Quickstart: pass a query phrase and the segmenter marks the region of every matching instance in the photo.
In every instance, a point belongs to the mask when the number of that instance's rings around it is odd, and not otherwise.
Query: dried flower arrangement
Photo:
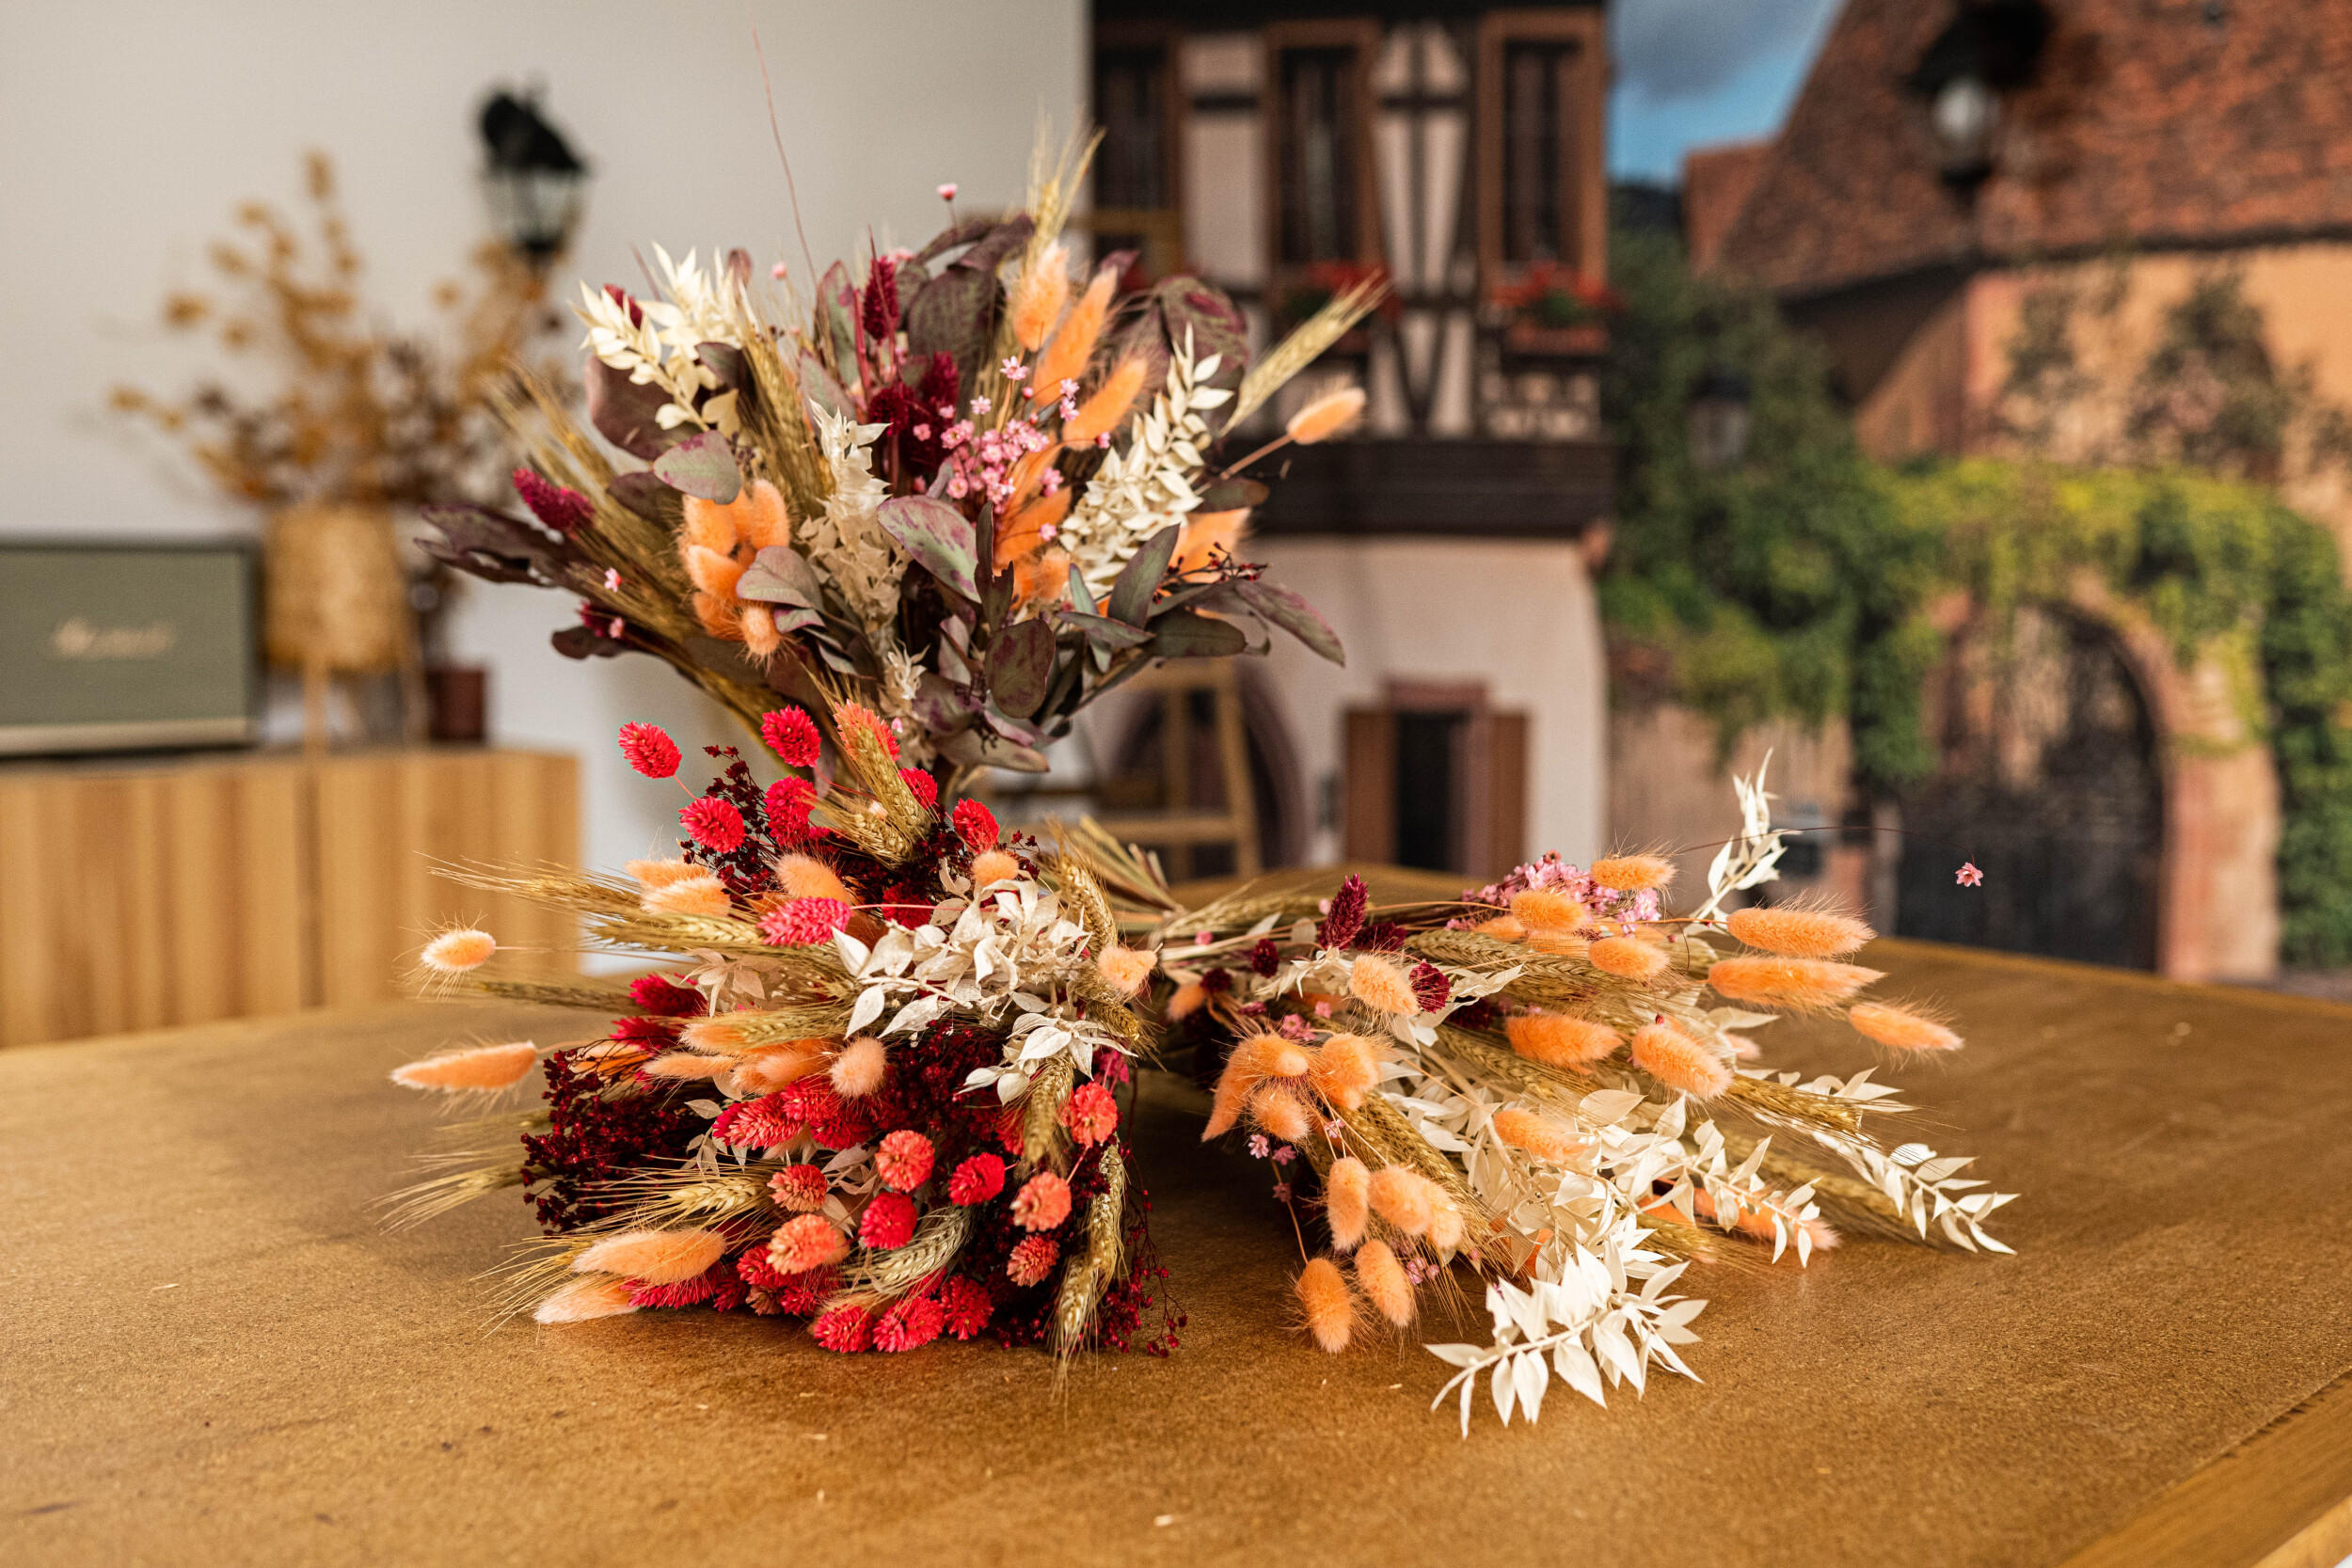
[[[1041,750],[1083,705],[1156,660],[1264,651],[1247,626],[1279,627],[1336,660],[1340,644],[1311,608],[1232,556],[1241,525],[1264,488],[1215,461],[1216,443],[1374,307],[1382,286],[1372,280],[1338,297],[1251,367],[1242,315],[1220,292],[1186,277],[1120,298],[1125,256],[1109,257],[1079,278],[1060,232],[1086,155],[1038,160],[1025,211],[954,223],[920,249],[873,253],[856,275],[836,261],[798,304],[780,263],[762,280],[740,250],[704,265],[659,251],[660,298],[583,288],[590,435],[535,389],[509,408],[535,464],[515,477],[528,516],[476,506],[437,509],[442,560],[480,577],[564,589],[580,596],[580,620],[554,640],[572,657],[642,651],[662,658],[757,730],[763,716],[797,702],[827,723],[836,690],[884,720],[910,764],[943,765],[949,790],[983,766],[1042,770]],[[1292,440],[1336,434],[1327,407],[1294,419]],[[616,467],[595,436],[648,466]]]

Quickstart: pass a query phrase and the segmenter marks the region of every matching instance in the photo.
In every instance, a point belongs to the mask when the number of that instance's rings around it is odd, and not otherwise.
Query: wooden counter
[[[1891,991],[1946,997],[1975,1043],[1948,1067],[1908,1074],[1922,1135],[2026,1196],[2000,1216],[2015,1259],[1957,1257],[1861,1240],[1797,1269],[1708,1274],[1692,1383],[1663,1374],[1604,1414],[1556,1387],[1540,1426],[1499,1429],[1483,1406],[1468,1441],[1428,1405],[1445,1369],[1408,1340],[1323,1357],[1289,1325],[1295,1248],[1259,1164],[1226,1149],[1203,1155],[1181,1097],[1155,1094],[1137,1130],[1157,1240],[1191,1323],[1174,1358],[1088,1357],[1057,1405],[1041,1354],[947,1344],[905,1356],[833,1357],[783,1322],[659,1312],[562,1329],[493,1324],[480,1274],[532,1227],[518,1201],[488,1202],[419,1232],[382,1233],[365,1205],[407,1180],[435,1112],[383,1082],[386,1068],[449,1038],[579,1034],[581,1015],[410,1004],[0,1053],[0,1133],[12,1295],[0,1505],[14,1559],[34,1563],[965,1563],[2249,1564],[2318,1568],[2352,1549],[2352,1008],[1888,942],[1873,952]],[[1773,1055],[1809,1068],[1859,1067],[1851,1040],[1776,1023]]]

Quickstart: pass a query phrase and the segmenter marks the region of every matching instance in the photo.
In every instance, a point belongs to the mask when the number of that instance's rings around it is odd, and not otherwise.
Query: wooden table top
[[[1088,1357],[1057,1404],[1043,1356],[975,1345],[845,1359],[774,1319],[658,1312],[561,1329],[492,1323],[482,1271],[532,1227],[520,1202],[492,1199],[418,1232],[383,1233],[367,1204],[406,1180],[433,1112],[383,1080],[388,1067],[454,1037],[575,1037],[580,1014],[407,1005],[0,1052],[0,1138],[12,1292],[0,1511],[18,1562],[869,1563],[1230,1562],[1740,1564],[2329,1564],[2352,1547],[2352,1008],[1891,942],[1874,951],[1890,992],[1945,997],[1973,1041],[1948,1067],[1908,1074],[1923,1135],[2026,1196],[2000,1216],[2017,1258],[1976,1259],[1861,1240],[1797,1269],[1697,1275],[1700,1385],[1665,1375],[1603,1412],[1557,1390],[1537,1428],[1478,1418],[1468,1440],[1428,1404],[1446,1370],[1409,1339],[1324,1357],[1289,1324],[1296,1248],[1258,1165],[1234,1152],[1200,1153],[1194,1112],[1157,1095],[1137,1125],[1155,1236],[1191,1323],[1174,1358]],[[1774,1024],[1774,1058],[1849,1070],[1865,1060],[1829,1031]]]

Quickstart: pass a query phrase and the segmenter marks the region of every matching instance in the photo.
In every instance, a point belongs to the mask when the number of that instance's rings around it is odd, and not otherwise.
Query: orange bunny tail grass
[[[532,1316],[541,1324],[563,1324],[632,1313],[639,1309],[633,1301],[634,1291],[626,1279],[590,1279],[572,1282],[542,1300]]]
[[[1248,1102],[1248,1114],[1253,1123],[1277,1139],[1290,1143],[1299,1142],[1307,1136],[1311,1124],[1307,1110],[1297,1095],[1280,1084],[1268,1083],[1261,1085]]]
[[[1514,895],[1511,902],[1511,918],[1519,924],[1526,935],[1556,939],[1572,937],[1584,926],[1588,911],[1580,901],[1555,889],[1535,888],[1523,891]]]
[[[1920,1012],[1873,1002],[1854,1003],[1846,1017],[1858,1033],[1882,1045],[1906,1052],[1945,1051],[1958,1050],[1964,1043],[1961,1036],[1945,1024]]]
[[[1217,1082],[1210,1118],[1202,1135],[1205,1142],[1232,1130],[1256,1086],[1269,1076],[1295,1077],[1307,1073],[1310,1060],[1297,1045],[1277,1035],[1259,1035],[1240,1041],[1231,1053]]]
[[[1442,1192],[1432,1180],[1402,1165],[1390,1165],[1373,1173],[1367,1194],[1373,1213],[1409,1236],[1427,1234],[1441,1207],[1446,1207]]]
[[[1045,528],[1058,528],[1070,512],[1075,491],[1066,486],[1050,496],[1039,496],[1021,504],[1004,517],[997,528],[994,546],[996,569],[1000,572],[1030,555],[1043,543]]]
[[[1442,1255],[1453,1253],[1460,1248],[1465,1237],[1467,1223],[1460,1210],[1440,1193],[1431,1219],[1426,1240]]]
[[[750,1097],[775,1092],[821,1069],[827,1041],[805,1038],[760,1048],[730,1059],[726,1087],[736,1094]]]
[[[782,638],[776,628],[772,613],[766,605],[747,604],[739,609],[739,621],[749,651],[755,659],[769,659],[782,648]]]
[[[1185,522],[1170,567],[1178,576],[1210,567],[1219,550],[1229,557],[1234,555],[1251,511],[1245,508],[1213,513],[1195,513]]]
[[[1164,1008],[1166,1018],[1168,1022],[1178,1022],[1189,1017],[1206,1004],[1209,994],[1205,987],[1197,981],[1187,981],[1178,986],[1171,994]]]
[[[975,893],[982,892],[1000,882],[1016,879],[1021,876],[1021,863],[1011,853],[998,848],[981,852],[973,859],[971,870]]]
[[[1867,924],[1855,918],[1823,910],[1798,908],[1749,908],[1733,912],[1726,922],[1730,933],[1742,943],[1775,955],[1805,958],[1836,958],[1852,953],[1877,935]]]
[[[1544,1117],[1518,1107],[1508,1107],[1496,1112],[1491,1121],[1496,1134],[1504,1143],[1549,1164],[1563,1164],[1587,1148],[1583,1141]]]
[[[1052,546],[1012,562],[1016,606],[1022,609],[1062,602],[1069,593],[1070,558],[1059,546]]]
[[[1510,942],[1523,942],[1530,935],[1527,927],[1515,916],[1503,915],[1482,922],[1470,928],[1477,934]]]
[[[1034,362],[1028,396],[1033,400],[1058,399],[1062,380],[1081,381],[1101,333],[1117,280],[1117,273],[1109,268],[1099,269],[1083,295],[1064,317],[1058,329]]]
[[[833,1086],[846,1099],[859,1099],[874,1093],[882,1085],[887,1070],[887,1053],[882,1040],[870,1036],[861,1036],[850,1040],[833,1059],[828,1071]]]
[[[779,891],[790,898],[828,898],[853,905],[858,901],[832,867],[815,857],[800,853],[789,853],[781,857],[776,863],[776,879]]]
[[[1514,1052],[1526,1058],[1558,1069],[1573,1069],[1608,1057],[1624,1043],[1616,1030],[1589,1020],[1552,1014],[1533,1013],[1515,1016],[1505,1020],[1505,1035]]]
[[[1076,416],[1063,425],[1059,436],[1064,444],[1075,447],[1090,445],[1119,428],[1144,387],[1149,366],[1141,357],[1121,358],[1092,393],[1080,403]]]
[[[671,1284],[695,1277],[708,1270],[725,1249],[723,1236],[715,1230],[644,1230],[625,1232],[600,1240],[571,1259],[573,1272],[615,1274],[649,1284]]]
[[[698,1054],[691,1052],[672,1052],[646,1063],[641,1070],[649,1078],[683,1082],[715,1078],[719,1073],[730,1071],[736,1067],[734,1058]]]
[[[649,912],[679,914],[718,918],[732,913],[732,903],[724,885],[714,874],[703,873],[646,888],[641,898],[641,907]]]
[[[718,599],[726,600],[734,598],[734,591],[746,566],[733,556],[690,544],[681,549],[682,562],[695,588]]]
[[[453,975],[469,972],[480,967],[496,952],[497,942],[488,933],[474,928],[457,928],[442,932],[426,943],[420,956],[420,961],[427,969],[438,974]]]
[[[1139,992],[1156,967],[1157,956],[1154,952],[1114,944],[1104,948],[1097,959],[1096,967],[1103,979],[1122,996],[1133,997]]]
[[[1367,953],[1357,958],[1351,967],[1350,990],[1353,996],[1377,1011],[1409,1017],[1421,1011],[1419,1002],[1405,973],[1388,959]]]
[[[1380,1068],[1378,1043],[1360,1036],[1343,1034],[1329,1037],[1314,1054],[1308,1074],[1314,1090],[1334,1104],[1352,1111],[1361,1105],[1366,1094],[1377,1085]]]
[[[1012,290],[1009,317],[1015,338],[1025,351],[1034,354],[1041,347],[1067,305],[1070,293],[1066,246],[1058,242],[1048,247],[1025,270]]]
[[[453,1093],[472,1091],[485,1092],[506,1088],[523,1078],[538,1061],[535,1046],[527,1042],[486,1045],[404,1065],[391,1072],[392,1081],[405,1086]]]
[[[1593,942],[1587,951],[1588,960],[1604,972],[1625,979],[1646,982],[1667,968],[1669,958],[1663,949],[1652,943],[1629,937],[1613,937]]]
[[[1319,397],[1301,407],[1286,424],[1285,433],[1289,439],[1300,445],[1317,444],[1339,434],[1354,424],[1362,414],[1366,402],[1366,392],[1359,387],[1346,387]]]
[[[686,1045],[699,1052],[733,1054],[747,1048],[750,1042],[742,1027],[725,1015],[690,1018],[683,1022],[680,1033]]]
[[[1677,869],[1671,861],[1658,855],[1637,854],[1604,858],[1595,863],[1590,872],[1593,880],[1602,887],[1623,893],[1663,888],[1673,880]]]
[[[1704,1045],[1666,1022],[1657,1022],[1636,1030],[1631,1041],[1630,1057],[1634,1066],[1669,1086],[1703,1101],[1714,1099],[1732,1084],[1734,1072]]]
[[[624,863],[625,872],[649,891],[679,881],[710,875],[705,868],[681,859],[632,860]]]
[[[1384,1243],[1375,1240],[1364,1243],[1355,1256],[1354,1268],[1358,1288],[1383,1318],[1400,1328],[1409,1324],[1415,1313],[1415,1297],[1412,1285],[1395,1253]]]
[[[1802,1009],[1828,1008],[1848,1001],[1864,987],[1883,977],[1882,972],[1849,964],[1804,958],[1743,957],[1722,960],[1709,967],[1708,984],[1728,999]]]
[[[1297,1280],[1295,1288],[1305,1314],[1307,1328],[1318,1346],[1328,1354],[1340,1354],[1347,1348],[1359,1318],[1358,1306],[1337,1264],[1327,1258],[1310,1259]]]
[[[682,497],[683,525],[680,531],[681,555],[697,548],[723,556],[732,555],[738,545],[749,545],[754,550],[790,544],[791,520],[780,491],[768,480],[757,480],[742,487],[733,502],[721,503],[691,496]]]
[[[1361,1160],[1349,1156],[1334,1160],[1325,1179],[1326,1215],[1336,1251],[1352,1252],[1363,1240],[1369,1215],[1370,1170]]]

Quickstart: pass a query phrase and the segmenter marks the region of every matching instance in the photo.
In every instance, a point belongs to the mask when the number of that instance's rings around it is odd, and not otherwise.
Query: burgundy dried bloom
[[[1442,1007],[1450,998],[1450,984],[1442,972],[1426,961],[1417,964],[1409,973],[1409,980],[1415,997],[1422,1012],[1434,1012]]]
[[[1279,947],[1271,937],[1263,938],[1254,945],[1249,954],[1249,965],[1253,973],[1263,977],[1269,977],[1276,974],[1280,962]]]
[[[987,1201],[1001,1193],[1005,1183],[1005,1163],[995,1155],[980,1154],[968,1157],[957,1166],[949,1180],[948,1195],[951,1201],[962,1206]]]
[[[1356,938],[1354,945],[1359,951],[1380,953],[1402,951],[1408,934],[1401,925],[1385,922],[1375,922],[1365,926]]]
[[[569,535],[587,524],[593,517],[593,503],[582,494],[551,482],[526,466],[515,468],[512,479],[516,491],[534,516],[544,525],[561,534]]]
[[[1231,991],[1233,982],[1231,973],[1221,966],[1208,971],[1201,976],[1200,983],[1203,990],[1212,995],[1220,994]]]
[[[626,309],[632,326],[642,326],[644,318],[642,307],[627,291],[617,284],[607,284],[603,292],[615,305]]]
[[[886,256],[877,255],[872,261],[867,284],[861,297],[862,322],[866,335],[869,341],[886,343],[894,340],[899,321],[898,293],[896,278],[897,265]]]
[[[1347,947],[1363,929],[1369,900],[1368,886],[1359,875],[1349,875],[1330,900],[1327,913],[1317,928],[1317,942],[1326,949],[1339,949]]]
[[[630,766],[644,776],[654,778],[669,778],[675,774],[682,759],[677,745],[659,725],[631,721],[623,725],[619,732],[619,746]]]
[[[696,843],[705,848],[720,854],[731,853],[742,846],[746,831],[742,816],[734,805],[716,798],[703,797],[690,802],[680,810],[680,821]]]
[[[795,706],[773,710],[762,716],[760,725],[762,738],[787,765],[794,767],[812,767],[818,762],[821,748],[821,738],[816,725],[805,710]]]
[[[861,1217],[859,1234],[861,1244],[869,1249],[890,1250],[906,1245],[913,1236],[918,1212],[913,1200],[898,1193],[884,1192],[872,1198]]]
[[[706,1000],[701,992],[689,987],[679,986],[660,974],[647,974],[631,981],[629,991],[634,1003],[648,1013],[663,1017],[689,1017],[701,1015],[706,1009]]]
[[[977,853],[996,848],[1002,830],[986,804],[977,800],[967,799],[955,805],[950,819],[953,827],[968,847]]]

